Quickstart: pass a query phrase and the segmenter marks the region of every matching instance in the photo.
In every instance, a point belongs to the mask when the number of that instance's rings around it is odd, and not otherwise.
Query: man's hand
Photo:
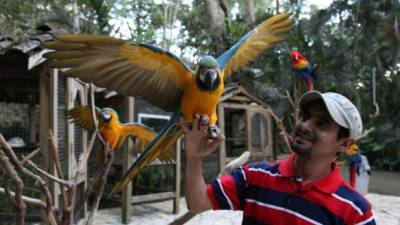
[[[188,158],[195,158],[200,159],[210,154],[216,150],[218,146],[225,138],[223,135],[219,134],[214,138],[210,139],[208,132],[208,116],[201,116],[196,114],[192,123],[192,127],[191,131],[185,122],[182,117],[179,124],[184,132],[184,147],[186,154]]]

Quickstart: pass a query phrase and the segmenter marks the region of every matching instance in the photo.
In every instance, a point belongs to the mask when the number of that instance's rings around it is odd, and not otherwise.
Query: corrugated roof
[[[67,30],[57,29],[52,29],[48,26],[44,25],[36,28],[34,34],[28,39],[21,42],[14,42],[13,38],[7,37],[0,37],[0,55],[5,55],[11,51],[20,51],[25,54],[29,56],[28,66],[28,70],[29,70],[45,61],[42,55],[50,50],[41,48],[41,43],[47,41],[48,41],[53,39],[53,35],[58,34],[67,33]]]

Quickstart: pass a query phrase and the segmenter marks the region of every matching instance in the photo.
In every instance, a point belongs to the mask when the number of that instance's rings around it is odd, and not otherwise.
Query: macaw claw
[[[209,117],[206,115],[201,115],[199,122],[199,125],[208,125],[209,121]]]
[[[221,130],[215,125],[211,125],[208,130],[209,135],[208,133],[208,135],[210,139],[214,139],[218,137],[221,133]]]

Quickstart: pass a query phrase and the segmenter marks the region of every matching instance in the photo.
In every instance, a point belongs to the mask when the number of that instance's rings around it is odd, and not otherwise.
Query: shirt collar
[[[321,179],[312,182],[306,185],[307,186],[313,186],[317,188],[319,190],[325,193],[329,194],[334,193],[343,182],[342,176],[341,176],[340,172],[339,167],[336,163],[332,163],[332,170],[328,175]],[[279,167],[279,171],[282,176],[291,178],[295,177],[293,166],[294,159],[298,156],[294,153],[292,153],[289,157],[289,158],[280,162]]]

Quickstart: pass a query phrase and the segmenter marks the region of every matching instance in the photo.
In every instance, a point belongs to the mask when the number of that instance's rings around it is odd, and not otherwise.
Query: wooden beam
[[[48,64],[43,64],[39,70],[39,103],[40,107],[39,124],[39,140],[42,162],[43,169],[47,171],[52,171],[51,155],[50,146],[48,138],[48,131],[53,123],[51,111],[52,101],[52,95],[51,91],[53,79],[51,76],[53,76],[53,72],[46,66]],[[53,183],[48,181],[50,180],[44,177],[44,179],[47,184],[52,196],[55,202],[54,188]],[[50,224],[46,213],[42,210],[41,217],[42,223],[45,225]]]
[[[167,192],[152,194],[148,194],[144,195],[134,196],[135,197],[131,199],[131,203],[134,204],[146,202],[157,201],[166,200],[170,199],[175,198],[176,194],[176,193],[172,191],[173,192]]]
[[[258,104],[258,103],[249,98],[245,96],[241,96],[235,95],[237,96],[232,96],[229,100],[244,102],[246,103],[244,104],[247,104],[253,102],[256,104]]]
[[[131,219],[131,212],[132,190],[132,182],[130,182],[122,192],[122,211],[121,209],[122,215],[122,222],[125,224],[129,224]],[[134,97],[125,97],[123,101],[122,113],[121,118],[123,122],[129,123],[134,122]],[[130,151],[134,146],[132,140],[128,137],[122,149],[123,153],[123,174],[125,174],[133,163],[133,157],[131,153],[130,155]]]
[[[218,111],[218,125],[221,131],[221,135],[225,135],[225,107],[223,106],[226,106],[224,102],[223,104],[218,105],[217,109]],[[219,172],[222,172],[225,166],[226,150],[226,141],[224,141],[220,143],[218,154],[219,152]]]

